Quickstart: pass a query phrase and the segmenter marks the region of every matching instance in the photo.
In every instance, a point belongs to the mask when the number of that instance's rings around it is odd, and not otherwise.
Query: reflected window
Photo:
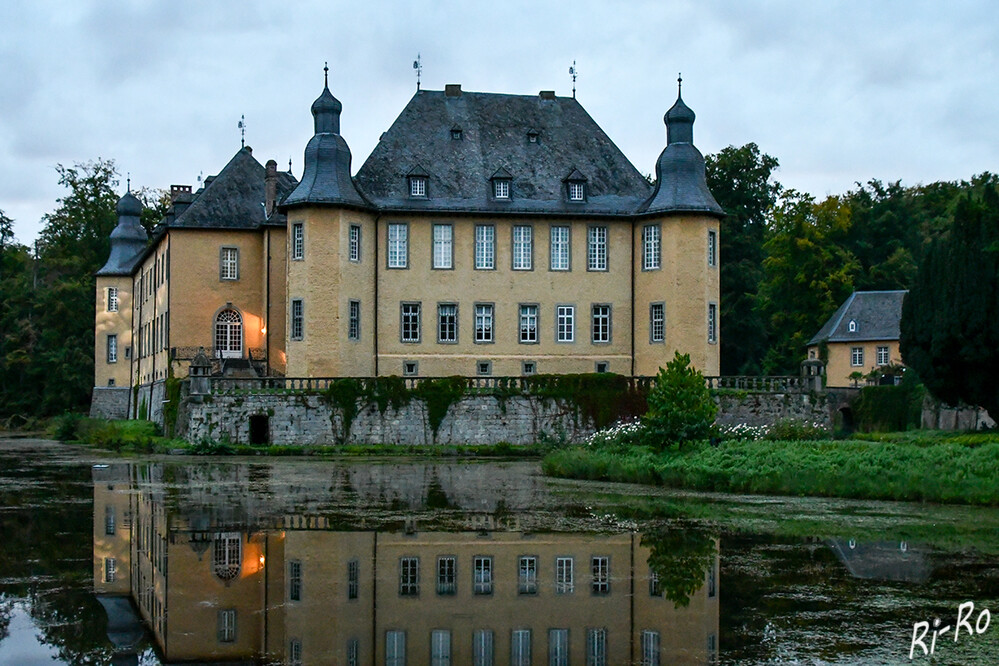
[[[518,594],[536,594],[538,590],[537,587],[537,558],[532,556],[523,556],[519,560]]]
[[[438,557],[437,578],[437,594],[442,595],[454,595],[456,592],[456,560],[454,556]]]
[[[302,588],[302,566],[300,561],[292,559],[289,563],[289,601],[300,601]]]
[[[450,666],[451,662],[451,632],[448,630],[433,630],[431,633],[431,666]]]
[[[400,559],[400,596],[419,596],[419,557],[404,557]]]
[[[224,581],[231,581],[239,576],[241,565],[241,535],[237,533],[223,533],[216,536],[214,543],[213,558],[213,572],[220,579]]]
[[[481,595],[488,595],[493,593],[493,558],[490,556],[475,556],[473,562],[473,588],[474,594]]]
[[[574,589],[573,570],[573,559],[570,557],[558,557],[556,560],[556,566],[555,589],[556,594],[568,594],[572,593]]]
[[[105,511],[105,535],[114,535],[116,532],[116,523],[115,506],[106,506]]]
[[[531,629],[513,629],[511,636],[511,648],[510,652],[511,666],[531,666]]]
[[[116,558],[110,557],[104,559],[104,583],[111,583],[115,582],[117,569],[116,562]]]
[[[483,629],[473,631],[473,666],[494,666],[494,637],[493,630]]]
[[[218,611],[217,624],[217,634],[219,642],[234,642],[236,637],[236,625],[237,613],[236,609],[223,609]]]
[[[660,666],[660,634],[656,631],[646,630],[642,632],[642,666]]]
[[[658,597],[662,595],[662,590],[658,573],[650,568],[649,577],[649,592],[650,596]]]
[[[359,666],[359,641],[356,639],[349,639],[347,646],[347,666]]]
[[[290,666],[302,666],[302,647],[300,639],[290,639],[289,644],[288,657]]]
[[[591,560],[592,575],[591,592],[600,595],[609,594],[610,590],[609,557],[603,556],[593,556]]]
[[[386,666],[405,666],[406,660],[406,635],[404,631],[398,630],[390,630],[386,632],[385,657],[385,662]]]
[[[357,599],[359,592],[359,563],[357,559],[353,559],[348,562],[348,599]]]
[[[586,649],[586,666],[607,666],[607,632],[606,628],[591,628],[587,630]]]
[[[707,595],[710,599],[716,596],[716,571],[715,566],[713,563],[708,572]]]
[[[549,629],[549,644],[548,648],[549,656],[549,666],[568,666],[569,662],[568,645],[568,629],[561,628],[557,629]]]

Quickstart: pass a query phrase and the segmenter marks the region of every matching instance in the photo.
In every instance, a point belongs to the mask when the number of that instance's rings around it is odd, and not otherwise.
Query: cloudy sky
[[[705,154],[752,141],[780,160],[779,182],[819,196],[847,191],[856,181],[901,179],[905,184],[962,179],[999,166],[999,4],[993,1],[871,2],[654,0],[649,2],[593,0],[481,3],[470,0],[266,1],[1,0],[0,19],[0,209],[14,219],[18,240],[30,243],[62,194],[53,166],[102,158],[115,160],[122,179],[129,171],[134,187],[166,188],[218,172],[239,147],[238,120],[245,114],[248,143],[261,163],[272,157],[301,176],[303,149],[313,130],[308,107],[321,90],[323,61],[331,63],[331,89],[344,105],[341,130],[352,151],[355,171],[415,91],[414,57],[421,53],[425,90],[460,82],[465,90],[533,94],[544,88],[571,95],[568,67],[575,59],[579,73],[577,98],[643,174],[651,172],[666,139],[661,117],[675,99],[677,72],[683,72],[685,101],[696,111],[695,142]]]

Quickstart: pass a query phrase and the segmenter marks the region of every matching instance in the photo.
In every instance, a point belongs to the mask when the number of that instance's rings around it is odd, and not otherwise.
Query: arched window
[[[239,576],[242,556],[241,549],[242,538],[240,533],[222,533],[215,536],[213,555],[213,572],[220,579],[224,581],[231,581]]]
[[[857,324],[855,320],[850,320],[848,327],[849,332],[856,332],[857,330]]]
[[[218,313],[215,322],[215,343],[216,355],[223,358],[242,358],[242,322],[240,314],[232,309],[227,309]]]

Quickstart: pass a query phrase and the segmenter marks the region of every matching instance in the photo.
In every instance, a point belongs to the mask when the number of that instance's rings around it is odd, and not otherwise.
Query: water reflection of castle
[[[664,598],[661,581],[648,564],[650,551],[637,533],[557,533],[523,529],[516,510],[500,515],[481,512],[483,497],[475,497],[467,510],[447,473],[436,469],[419,502],[439,491],[464,522],[462,530],[426,531],[410,520],[394,529],[366,530],[332,521],[327,512],[288,511],[316,492],[338,493],[331,485],[270,498],[243,490],[241,501],[220,482],[200,485],[189,494],[184,485],[163,484],[163,466],[114,465],[94,468],[94,581],[98,595],[130,595],[167,661],[208,661],[297,664],[704,664],[716,661],[719,611],[716,554],[685,608]],[[355,479],[351,485],[361,502],[386,495],[376,482],[365,490]],[[232,465],[224,474],[245,475],[246,467]],[[196,474],[194,466],[177,467],[169,473]],[[373,472],[360,468],[361,477],[386,473],[384,466]]]

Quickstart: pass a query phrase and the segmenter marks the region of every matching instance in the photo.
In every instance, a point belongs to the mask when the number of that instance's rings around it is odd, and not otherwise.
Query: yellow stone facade
[[[827,344],[826,385],[835,388],[855,387],[855,381],[850,378],[851,374],[858,371],[864,375],[887,365],[903,365],[898,340],[884,340],[880,341],[832,342]],[[820,349],[816,344],[808,348],[809,358],[819,358]],[[863,361],[857,365],[853,364],[856,359],[855,349],[859,349]],[[879,363],[879,349],[882,360],[887,352],[887,363]],[[858,385],[864,385],[866,380],[860,379]]]

